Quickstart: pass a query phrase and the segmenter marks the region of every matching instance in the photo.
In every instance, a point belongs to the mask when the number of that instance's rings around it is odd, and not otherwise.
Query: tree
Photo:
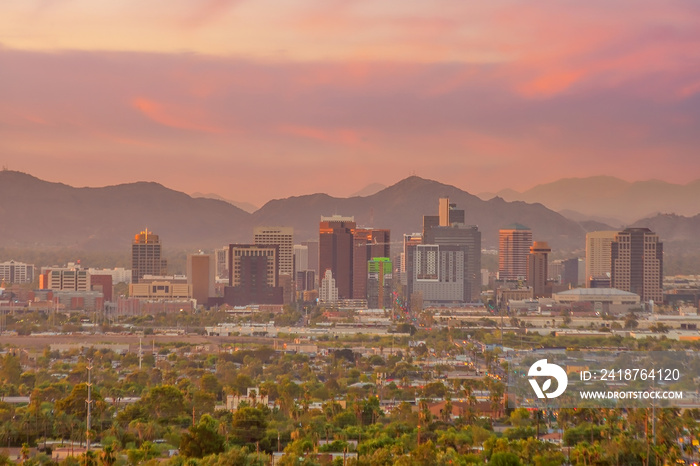
[[[249,444],[254,444],[264,438],[268,423],[266,415],[261,408],[244,407],[239,409],[233,414],[232,425],[232,431],[233,435],[240,443]]]
[[[493,454],[489,462],[489,466],[521,466],[521,462],[517,455],[513,453],[507,452],[501,452]]]
[[[169,385],[164,385],[152,388],[140,402],[146,410],[160,420],[166,422],[170,421],[179,416],[185,414],[185,406],[184,397],[181,391],[176,387]]]
[[[110,445],[105,447],[100,455],[100,462],[102,466],[113,466],[116,462],[116,455],[112,446]]]
[[[218,433],[217,424],[215,420],[209,415],[203,415],[197,425],[190,427],[188,432],[183,435],[180,447],[180,453],[187,457],[192,457],[201,458],[207,455],[223,453],[225,445],[225,438]]]

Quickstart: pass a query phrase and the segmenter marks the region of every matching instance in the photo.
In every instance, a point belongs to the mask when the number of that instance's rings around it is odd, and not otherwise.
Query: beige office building
[[[293,227],[272,227],[263,226],[254,228],[254,244],[259,245],[278,245],[278,274],[293,276],[293,259],[294,255],[293,232]]]
[[[533,243],[532,238],[532,232],[528,227],[518,224],[513,224],[503,229],[499,230],[499,278],[506,280],[526,279],[527,275],[528,259],[531,247]]]
[[[611,271],[611,244],[619,231],[597,231],[587,233],[586,238],[586,287],[590,287],[591,279],[596,278],[609,278]]]

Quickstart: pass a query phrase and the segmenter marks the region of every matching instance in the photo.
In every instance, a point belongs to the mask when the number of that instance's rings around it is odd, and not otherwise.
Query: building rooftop
[[[637,294],[613,288],[578,288],[574,289],[568,290],[561,292],[555,294],[561,296],[627,296],[634,297],[638,296]]]

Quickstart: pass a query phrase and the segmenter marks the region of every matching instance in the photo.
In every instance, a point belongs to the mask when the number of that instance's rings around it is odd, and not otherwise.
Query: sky
[[[682,184],[700,178],[700,5],[696,0],[545,1],[475,0],[310,0],[3,0],[0,4],[0,165],[45,179],[80,186],[102,186],[138,181],[155,181],[180,191],[209,193],[261,205],[269,199],[320,192],[345,197],[371,183],[390,185],[412,174],[436,180],[476,193],[510,188],[520,190],[565,177],[609,175],[632,181],[655,178]]]

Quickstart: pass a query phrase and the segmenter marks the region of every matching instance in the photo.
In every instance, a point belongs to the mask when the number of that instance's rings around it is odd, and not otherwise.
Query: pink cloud
[[[196,114],[201,112],[195,111],[193,113],[191,108],[184,108],[169,104],[162,104],[153,100],[139,97],[132,100],[132,106],[149,119],[162,125],[178,129],[215,134],[220,134],[226,132],[224,129],[201,121],[202,117],[198,118]]]

